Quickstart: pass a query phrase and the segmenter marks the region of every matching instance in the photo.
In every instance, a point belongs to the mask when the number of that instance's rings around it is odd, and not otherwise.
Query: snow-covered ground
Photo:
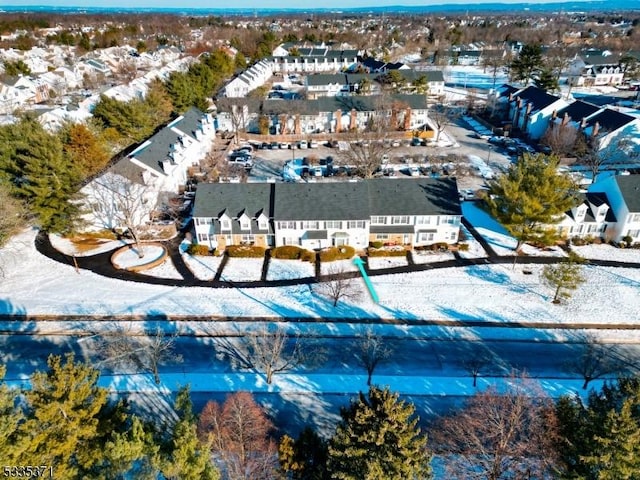
[[[517,240],[508,233],[504,227],[474,202],[463,202],[462,207],[463,215],[476,229],[481,236],[488,242],[498,255],[503,256],[510,256],[514,254],[514,250],[517,244]],[[526,255],[562,257],[568,255],[562,249],[556,246],[545,249],[539,249],[526,244],[521,247],[521,252]]]
[[[122,240],[108,240],[102,241],[96,240],[96,246],[88,250],[80,250],[70,239],[62,237],[59,235],[50,235],[51,244],[58,250],[68,255],[74,255],[79,257],[84,256],[93,255],[113,250],[117,248],[125,245],[130,242]]]
[[[288,279],[311,277],[315,277],[315,267],[313,263],[296,260],[290,260],[270,258],[267,276],[267,280]]]
[[[603,260],[617,261],[635,263],[640,263],[640,249],[625,249],[619,248],[606,244],[577,246],[572,246],[571,249],[581,256],[588,259]]]
[[[381,269],[394,267],[407,266],[407,261],[406,256],[395,257],[393,256],[386,257],[368,257],[368,265],[371,270]]]
[[[236,258],[230,257],[224,267],[221,275],[221,279],[227,281],[256,281],[260,280],[264,262],[264,258]]]
[[[146,245],[142,247],[142,255],[141,257],[139,251],[135,246],[119,252],[112,257],[114,265],[118,268],[125,269],[150,263],[158,259],[165,254],[165,250],[162,246],[156,245]]]
[[[346,260],[340,260],[329,262],[325,262],[321,263],[321,274],[323,275],[340,273],[344,272],[357,271],[358,267],[353,263],[353,259],[348,259]]]
[[[476,88],[486,90],[496,87],[508,82],[508,76],[504,70],[498,71],[494,80],[492,69],[474,66],[450,66],[444,68],[443,74],[445,79],[445,83],[465,88]]]
[[[462,240],[462,243],[467,244],[469,247],[467,251],[459,250],[459,253],[462,258],[483,258],[487,257],[487,253],[479,242],[475,239],[464,225],[460,225],[461,232],[464,236],[464,240]]]
[[[423,272],[370,277],[381,300],[378,305],[365,295],[356,301],[341,302],[335,309],[329,302],[321,302],[306,285],[283,287],[240,289],[234,288],[174,287],[128,282],[107,278],[82,270],[77,273],[72,265],[62,265],[39,254],[33,244],[36,231],[27,231],[11,240],[0,257],[4,272],[0,285],[0,309],[5,313],[80,315],[134,315],[163,314],[187,318],[194,315],[271,318],[303,317],[318,318],[322,317],[404,319],[465,320],[526,323],[531,322],[558,324],[572,322],[583,323],[624,324],[635,323],[640,314],[640,269],[586,267],[587,282],[578,289],[567,304],[558,306],[551,303],[552,290],[541,284],[537,265],[527,266],[533,273],[526,276],[519,265],[488,265],[430,270]],[[263,259],[244,259],[232,258],[222,275],[229,279],[259,279]],[[326,274],[333,267],[356,270],[351,260],[322,264]]]
[[[183,259],[188,267],[199,280],[213,280],[218,270],[223,258],[222,256],[209,256],[191,255],[185,252],[182,252]]]
[[[449,252],[443,252],[421,251],[413,251],[413,260],[415,264],[425,264],[429,263],[440,262],[454,259],[453,253]]]

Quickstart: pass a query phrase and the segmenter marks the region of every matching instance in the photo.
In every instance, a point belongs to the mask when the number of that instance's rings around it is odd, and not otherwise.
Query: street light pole
[[[487,165],[489,165],[491,156],[492,148],[492,144],[491,146],[489,143],[488,148]]]

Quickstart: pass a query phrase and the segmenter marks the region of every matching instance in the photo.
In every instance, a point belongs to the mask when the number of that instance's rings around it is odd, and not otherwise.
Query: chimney
[[[526,115],[529,115],[530,114],[532,109],[532,105],[531,103],[527,103],[526,110]]]
[[[358,129],[357,128],[357,120],[356,122],[357,117],[357,113],[355,109],[352,109],[350,113],[350,122],[349,129],[352,130]]]
[[[514,100],[514,97],[512,92],[510,93],[509,94],[508,101],[510,102]]]
[[[405,111],[404,121],[404,125],[403,126],[404,130],[410,130],[411,126],[411,119],[412,111],[410,107],[407,107]]]
[[[557,116],[557,112],[555,109],[552,113],[551,117],[551,121],[554,122],[556,120]]]
[[[587,122],[586,117],[583,117],[580,125],[580,129],[582,129],[586,128],[587,124]]]
[[[341,132],[342,128],[341,122],[342,118],[342,114],[341,110],[336,110],[338,111],[334,112],[334,116],[336,121],[335,126],[335,132],[337,133]]]
[[[301,135],[301,119],[299,113],[295,118],[294,129],[295,127],[295,134],[299,135],[300,133]]]
[[[568,114],[568,112],[565,112],[562,119],[561,124],[562,127],[566,126],[569,122],[570,118]]]
[[[288,133],[287,130],[287,116],[286,114],[282,114],[279,118],[279,122],[281,126],[280,130],[280,134],[282,134],[283,135]]]
[[[600,126],[599,122],[596,121],[593,127],[591,136],[594,138],[598,135]]]

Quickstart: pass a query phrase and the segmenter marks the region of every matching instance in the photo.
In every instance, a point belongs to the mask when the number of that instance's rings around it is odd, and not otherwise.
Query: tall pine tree
[[[399,400],[398,394],[391,393],[388,388],[381,389],[372,385],[367,396],[361,393],[358,401],[343,409],[341,413],[342,418],[329,444],[329,470],[332,478],[342,480],[422,480],[431,478],[430,460],[431,456],[427,449],[426,438],[417,426],[418,418],[414,416],[416,408],[411,404]]]
[[[485,200],[491,213],[517,241],[516,251],[526,242],[531,242],[549,245],[558,239],[559,233],[554,225],[563,213],[571,209],[576,203],[576,187],[569,175],[558,173],[557,169],[559,162],[558,158],[541,154],[535,155],[524,154],[517,162],[511,164],[506,172],[489,183],[489,194]]]

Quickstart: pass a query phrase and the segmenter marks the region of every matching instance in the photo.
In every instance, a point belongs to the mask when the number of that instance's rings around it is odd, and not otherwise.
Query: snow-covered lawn
[[[4,276],[0,280],[0,311],[7,313],[78,315],[147,315],[151,312],[186,318],[192,315],[208,315],[224,317],[295,318],[343,317],[347,318],[465,320],[526,323],[531,322],[554,324],[570,323],[635,324],[640,316],[640,269],[585,267],[586,281],[565,305],[551,304],[552,289],[543,285],[539,279],[540,265],[526,265],[533,273],[525,275],[520,265],[488,265],[430,270],[422,272],[370,277],[380,299],[376,305],[367,294],[357,300],[342,302],[335,308],[328,302],[322,301],[305,285],[282,287],[240,289],[236,288],[176,287],[129,282],[103,277],[85,270],[75,271],[72,265],[62,265],[39,254],[33,244],[36,231],[27,231],[11,240],[9,247],[0,251]],[[261,273],[262,259],[231,258],[222,278],[237,280],[258,280]],[[335,267],[356,270],[352,260],[322,264],[323,272]]]
[[[78,245],[73,242],[69,239],[53,233],[50,237],[51,244],[58,250],[68,255],[83,256],[90,256],[109,251],[114,250],[129,243],[128,241],[118,240],[108,240],[92,239],[89,245],[85,245],[83,248],[79,248]]]
[[[267,280],[290,279],[310,277],[315,277],[315,267],[313,263],[296,260],[289,260],[272,258],[269,263],[267,276]]]
[[[483,258],[487,257],[487,253],[479,242],[475,239],[464,225],[460,225],[461,232],[464,236],[465,239],[460,242],[468,245],[470,247],[465,251],[459,250],[460,257],[465,258]]]
[[[165,254],[165,249],[159,245],[146,245],[142,247],[142,256],[140,256],[139,251],[135,246],[131,246],[131,247],[116,253],[112,257],[113,264],[118,268],[124,269],[139,266],[153,262]]]
[[[230,257],[225,265],[221,276],[221,280],[228,281],[256,281],[260,280],[264,262],[264,258],[232,258]]]
[[[373,270],[378,269],[390,268],[391,267],[407,266],[406,256],[395,257],[393,256],[386,256],[382,257],[369,257],[368,262],[369,268]]]
[[[182,252],[182,257],[188,267],[199,280],[213,280],[218,270],[223,258],[222,256],[209,256],[191,255],[185,252]]]
[[[321,263],[321,275],[340,273],[344,272],[357,271],[358,267],[353,263],[353,259],[348,259],[346,260],[339,260],[328,262]]]
[[[183,278],[180,274],[176,269],[169,257],[167,257],[164,262],[160,265],[151,269],[146,270],[140,273],[149,276],[162,278],[177,279],[181,279]]]
[[[514,250],[517,244],[517,240],[508,233],[505,228],[485,211],[477,205],[477,202],[462,202],[462,206],[463,216],[475,227],[478,232],[492,247],[499,256],[510,256],[514,254]],[[539,249],[526,244],[521,247],[521,252],[526,255],[562,257],[568,255],[562,249],[556,246],[545,249]]]
[[[606,244],[590,244],[592,245],[576,246],[572,246],[572,250],[581,256],[588,259],[606,260],[626,262],[636,263],[640,263],[640,249],[622,249]]]
[[[429,263],[440,262],[454,259],[454,255],[450,252],[440,252],[424,251],[414,250],[412,254],[413,258],[415,264],[424,264]]]

